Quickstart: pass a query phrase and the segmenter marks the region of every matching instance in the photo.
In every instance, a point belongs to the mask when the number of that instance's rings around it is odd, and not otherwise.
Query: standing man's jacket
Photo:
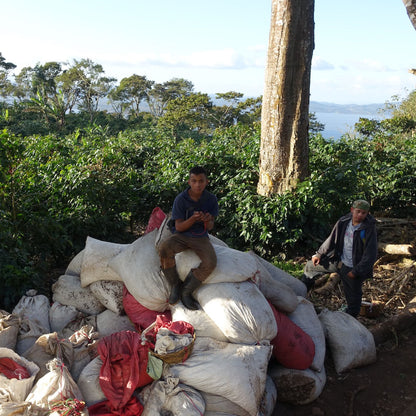
[[[353,241],[353,266],[352,273],[358,277],[364,279],[373,277],[373,267],[377,257],[377,244],[376,221],[369,213],[358,229],[354,232]],[[343,251],[344,237],[348,224],[352,217],[351,212],[339,219],[333,228],[329,236],[320,247],[315,255],[320,258],[324,256],[331,257],[331,261],[337,261],[341,259],[341,255]]]

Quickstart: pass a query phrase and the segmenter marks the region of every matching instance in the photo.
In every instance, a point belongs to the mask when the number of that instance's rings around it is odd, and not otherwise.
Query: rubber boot
[[[308,292],[314,287],[314,278],[309,278],[304,274],[303,274],[300,280],[304,283],[307,289],[307,293]]]
[[[177,272],[176,266],[166,269],[162,269],[164,275],[170,284],[171,288],[170,296],[169,297],[168,301],[170,305],[174,305],[179,302],[181,295],[182,283]]]
[[[201,286],[202,282],[195,277],[191,270],[187,276],[183,284],[181,300],[185,307],[191,310],[198,310],[199,306],[198,302],[193,298],[192,294],[195,290]]]

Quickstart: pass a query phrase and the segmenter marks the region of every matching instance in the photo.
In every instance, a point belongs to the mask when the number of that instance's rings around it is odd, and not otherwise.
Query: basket
[[[169,364],[175,364],[182,363],[187,360],[191,353],[192,353],[195,340],[195,334],[193,334],[193,337],[191,343],[185,347],[177,351],[165,354],[159,354],[152,351],[151,352],[152,355],[160,359],[166,363]]]
[[[168,364],[175,364],[182,363],[187,360],[191,353],[192,353],[195,340],[195,333],[194,333],[190,344],[186,346],[179,350],[170,353],[164,354],[159,354],[151,350],[150,351],[151,354],[156,357]],[[147,333],[151,331],[155,327],[156,321],[142,332],[141,336],[142,344],[147,343]]]

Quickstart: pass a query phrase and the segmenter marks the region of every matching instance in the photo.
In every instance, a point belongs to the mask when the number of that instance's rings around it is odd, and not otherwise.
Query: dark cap
[[[366,211],[369,211],[370,209],[370,205],[367,201],[363,200],[356,200],[355,202],[354,200],[352,207],[355,208]]]

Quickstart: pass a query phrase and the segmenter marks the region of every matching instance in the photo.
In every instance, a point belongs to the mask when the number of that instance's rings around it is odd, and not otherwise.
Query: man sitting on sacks
[[[199,306],[192,294],[206,279],[214,269],[217,263],[216,253],[209,239],[208,232],[214,228],[214,220],[219,210],[216,196],[205,189],[208,184],[207,173],[203,167],[195,166],[190,170],[188,182],[189,187],[175,198],[172,210],[172,219],[174,223],[172,230],[173,234],[159,245],[159,254],[163,273],[172,287],[169,299],[169,304],[174,305],[181,299],[185,307],[192,310],[197,310]],[[176,268],[175,255],[188,249],[193,250],[201,260],[198,267],[190,270],[184,282],[181,282]]]

